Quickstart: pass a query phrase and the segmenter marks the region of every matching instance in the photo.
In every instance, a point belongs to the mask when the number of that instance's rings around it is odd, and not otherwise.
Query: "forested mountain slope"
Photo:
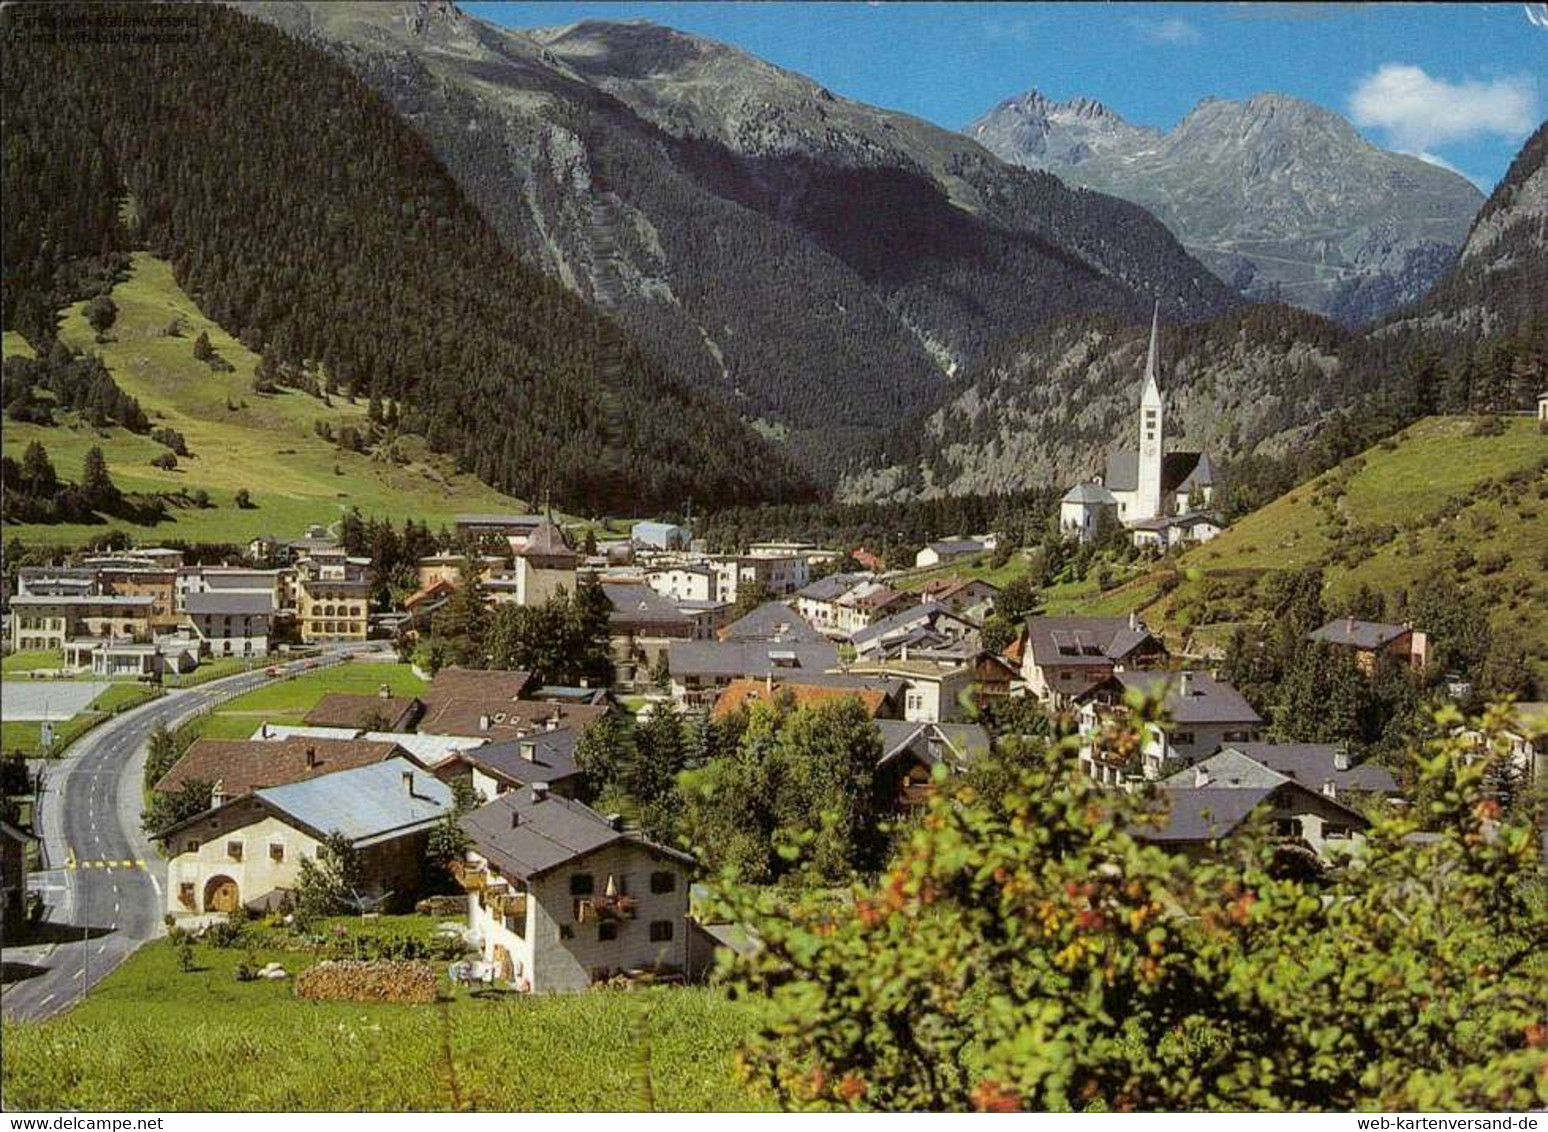
[[[1009,167],[961,136],[904,115],[857,103],[730,47],[648,23],[595,23],[526,32],[491,26],[447,4],[261,3],[246,8],[310,42],[328,47],[386,96],[428,141],[510,246],[577,293],[615,314],[648,351],[695,387],[718,391],[744,416],[785,438],[804,463],[830,477],[865,464],[879,452],[886,431],[936,404],[947,379],[976,364],[1002,336],[1028,332],[1054,317],[1102,310],[1137,319],[1158,299],[1170,319],[1190,320],[1222,313],[1233,297],[1152,218],[1127,202],[1066,188],[1054,177]]]
[[[807,481],[721,402],[685,388],[582,300],[513,255],[426,144],[370,87],[325,54],[227,7],[170,5],[48,5],[48,18],[148,29],[132,51],[111,44],[112,36],[41,34],[42,7],[7,5],[4,63],[6,323],[46,350],[56,307],[91,294],[130,247],[143,246],[171,262],[177,280],[209,315],[263,355],[278,383],[319,383],[392,408],[394,423],[502,491],[594,510],[810,497]]]

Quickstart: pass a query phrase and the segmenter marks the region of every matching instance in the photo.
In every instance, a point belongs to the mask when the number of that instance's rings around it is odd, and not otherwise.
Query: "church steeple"
[[[1152,329],[1150,338],[1141,397],[1142,403],[1152,399],[1159,403],[1160,399],[1159,326],[1159,302],[1154,306]]]
[[[1164,512],[1164,487],[1163,483],[1165,408],[1160,386],[1159,335],[1159,302],[1153,313],[1152,328],[1139,407],[1139,438],[1134,521],[1160,517]]]

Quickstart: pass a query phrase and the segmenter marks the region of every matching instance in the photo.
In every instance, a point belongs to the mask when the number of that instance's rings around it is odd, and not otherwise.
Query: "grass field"
[[[63,753],[71,743],[111,716],[149,701],[159,695],[159,690],[143,684],[124,682],[108,688],[98,695],[85,710],[55,725],[53,729],[53,745],[49,753],[55,756]],[[41,740],[41,724],[34,721],[8,721],[0,721],[0,751],[8,753],[19,751],[29,758],[44,755]]]
[[[280,725],[300,725],[305,715],[327,694],[334,692],[376,694],[382,684],[386,684],[394,696],[415,696],[427,686],[407,664],[351,661],[264,686],[225,702],[217,710],[194,721],[186,733],[199,737],[227,739],[247,739],[264,721]]]
[[[985,553],[954,561],[941,566],[906,573],[890,582],[895,589],[906,592],[917,592],[933,581],[950,577],[983,580],[1000,588],[1029,569],[1028,560],[1019,552],[1014,552],[1006,562],[998,566],[993,565],[993,554]]]
[[[525,505],[453,470],[447,460],[430,455],[416,437],[398,441],[402,463],[339,449],[313,433],[314,420],[325,419],[336,425],[364,422],[366,406],[335,397],[331,408],[307,394],[289,390],[270,395],[256,395],[251,386],[258,356],[205,316],[174,280],[168,262],[137,252],[129,279],[113,289],[119,316],[106,341],[97,344],[79,303],[64,311],[59,336],[73,347],[99,353],[120,386],[139,401],[154,425],[182,431],[192,455],[167,472],[148,463],[166,449],[154,441],[116,428],[99,431],[79,422],[51,427],[5,422],[3,453],[18,458],[31,440],[42,440],[62,478],[77,479],[87,450],[100,444],[116,482],[125,490],[149,492],[207,489],[216,507],[174,509],[175,520],[149,529],[114,522],[142,540],[170,539],[244,542],[257,534],[295,535],[311,523],[330,523],[351,506],[368,515],[449,524],[457,511],[525,511]],[[7,536],[30,542],[74,545],[107,529],[107,524],[7,527]],[[235,372],[218,373],[193,357],[193,343],[202,330]],[[4,353],[31,353],[31,347],[13,332],[4,335]],[[232,498],[245,487],[257,507],[239,511]],[[163,333],[176,318],[184,324],[180,337]]]
[[[165,939],[145,946],[64,1016],[42,1023],[5,1022],[0,1074],[6,1108],[97,1111],[538,1110],[743,1110],[764,1107],[735,1079],[732,1056],[753,1025],[750,1008],[702,988],[591,992],[573,995],[472,997],[466,990],[434,1006],[313,1003],[295,998],[291,980],[238,982],[234,971],[245,952],[198,945],[194,972],[179,971],[174,948]],[[260,964],[276,959],[294,974],[317,960],[308,954],[270,949],[255,952]]]
[[[13,652],[0,659],[0,671],[9,676],[61,668],[64,664],[64,653],[58,650],[35,650]]]

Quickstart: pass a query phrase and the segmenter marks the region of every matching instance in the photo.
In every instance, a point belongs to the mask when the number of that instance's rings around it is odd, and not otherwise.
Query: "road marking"
[[[106,944],[102,944],[97,950],[97,954],[102,954],[106,949]]]
[[[81,978],[85,973],[85,968],[83,967],[74,974],[71,978],[77,979]]]
[[[38,1003],[40,1008],[47,1005],[55,996],[52,992]]]

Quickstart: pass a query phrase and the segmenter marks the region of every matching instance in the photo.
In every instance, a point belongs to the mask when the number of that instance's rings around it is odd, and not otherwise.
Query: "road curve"
[[[261,669],[174,692],[108,720],[79,740],[64,757],[48,767],[34,828],[43,839],[46,872],[31,874],[32,887],[42,892],[49,907],[43,933],[55,943],[41,959],[29,955],[25,961],[45,968],[44,972],[7,985],[0,997],[0,1014],[9,1019],[43,1019],[70,1007],[143,943],[163,933],[165,866],[140,828],[143,772],[148,738],[159,721],[174,725],[188,716],[276,679]],[[336,651],[322,658],[322,664],[338,663],[357,648]]]

